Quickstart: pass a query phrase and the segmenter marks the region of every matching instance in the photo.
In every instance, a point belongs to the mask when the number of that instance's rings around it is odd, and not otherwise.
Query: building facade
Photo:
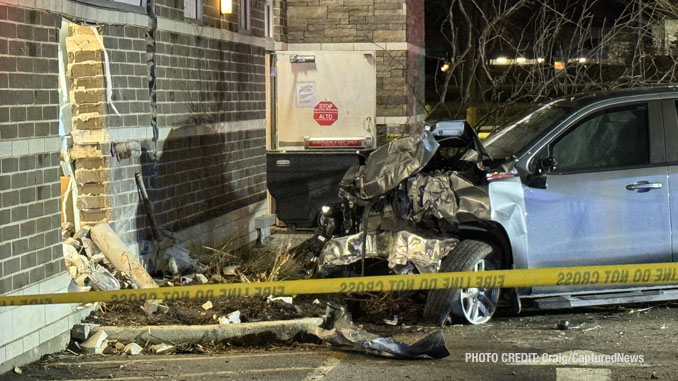
[[[107,221],[133,252],[143,258],[152,236],[139,199],[135,175],[141,175],[160,225],[176,234],[182,243],[202,245],[228,241],[240,246],[256,239],[255,218],[268,213],[265,158],[271,91],[267,86],[269,55],[288,50],[375,50],[377,55],[377,126],[403,126],[419,118],[423,93],[423,0],[0,0],[0,295],[67,292],[70,281],[63,257],[61,228],[63,220],[75,222],[76,228]],[[91,311],[91,306],[57,305],[49,306],[0,307],[0,373],[66,347],[71,326]],[[231,13],[222,13],[222,6],[229,5]]]

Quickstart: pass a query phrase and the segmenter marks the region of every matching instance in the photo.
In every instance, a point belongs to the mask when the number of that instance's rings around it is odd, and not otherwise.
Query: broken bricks
[[[123,351],[125,354],[132,355],[137,355],[141,353],[142,349],[142,347],[135,343],[130,343],[125,346],[124,347]]]
[[[172,345],[161,343],[163,344],[157,344],[150,347],[151,351],[157,354],[165,354],[172,353],[175,351],[175,347]]]
[[[160,301],[156,300],[149,300],[151,301],[146,301],[142,307],[141,307],[144,312],[146,312],[147,315],[151,315],[157,312],[159,312],[165,314],[169,311],[169,307],[165,304],[161,304]]]
[[[85,353],[90,354],[102,354],[108,343],[106,339],[108,336],[105,331],[101,330],[94,334],[79,346]]]

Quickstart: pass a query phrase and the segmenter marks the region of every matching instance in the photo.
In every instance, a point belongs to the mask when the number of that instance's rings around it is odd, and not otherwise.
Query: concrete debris
[[[399,319],[398,315],[394,315],[393,319],[385,319],[383,320],[385,324],[389,325],[394,326],[398,325],[399,321]]]
[[[133,326],[106,326],[98,327],[97,330],[104,330],[109,334],[109,338],[124,342],[130,342],[134,341],[155,344],[166,342],[188,344],[206,344],[235,339],[251,340],[259,335],[266,338],[266,342],[286,342],[307,331],[312,327],[319,327],[324,323],[324,319],[319,317],[277,321],[247,322],[236,324],[224,324],[196,325],[191,326],[179,325]]]
[[[137,355],[141,353],[142,349],[142,347],[135,343],[130,343],[125,346],[123,350],[125,354],[132,355]]]
[[[175,348],[174,346],[162,343],[161,344],[157,344],[150,347],[151,351],[157,354],[166,354],[174,352]]]
[[[127,248],[127,247],[107,223],[99,223],[91,229],[91,235],[92,239],[106,257],[117,270],[127,275],[132,281],[137,288],[155,288],[159,286],[146,271],[143,266]]]
[[[190,257],[188,250],[178,245],[174,245],[165,249],[162,253],[162,262],[167,264],[166,266],[172,274],[176,275],[193,271],[195,270],[196,261]],[[164,265],[160,267],[164,270]]]
[[[213,305],[211,301],[207,301],[201,306],[205,311],[209,310],[213,308]]]
[[[278,301],[289,304],[293,304],[293,297],[286,296],[274,297],[271,295],[270,294],[267,298],[267,303],[275,302]]]
[[[86,323],[81,323],[74,325],[71,331],[71,338],[78,341],[83,342],[87,340],[90,336],[92,329],[97,326],[96,324]]]
[[[103,330],[99,330],[90,337],[83,343],[80,346],[85,353],[90,354],[102,354],[109,342],[105,339],[108,337],[107,333]]]
[[[117,342],[116,341],[115,346],[116,351],[124,351],[124,350],[126,347],[123,343],[119,342]]]
[[[223,316],[218,319],[220,325],[228,324],[237,324],[241,323],[241,319],[240,318],[241,314],[240,311],[235,311],[225,316]]]
[[[198,284],[204,284],[208,283],[208,279],[202,274],[196,274],[195,276],[195,280],[196,280]]]
[[[75,227],[73,223],[69,222],[63,222],[61,223],[62,231],[62,239],[65,240],[73,236],[75,232]]]
[[[170,308],[166,305],[157,300],[148,300],[150,301],[145,301],[144,305],[141,307],[144,312],[146,312],[147,315],[151,315],[157,312],[164,314],[168,313]]]
[[[312,303],[313,304],[320,304],[320,303],[319,299],[314,299]]]
[[[238,276],[238,272],[237,274],[238,268],[240,266],[234,265],[230,266],[225,266],[222,271],[225,277],[226,276]]]
[[[190,275],[186,275],[188,276],[183,276],[180,278],[181,284],[185,285],[189,285],[189,284],[193,283],[194,279],[194,277]]]
[[[19,375],[23,373],[21,368],[19,367],[14,367],[13,371],[15,372],[13,373],[19,374]]]
[[[78,252],[82,249],[82,243],[78,240],[72,237],[65,239],[63,243],[67,245],[71,246],[76,249],[77,253]]]

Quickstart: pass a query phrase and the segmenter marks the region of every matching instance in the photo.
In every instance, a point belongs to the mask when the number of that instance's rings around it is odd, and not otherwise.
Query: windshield
[[[573,107],[567,100],[561,99],[538,106],[522,116],[493,133],[489,137],[483,141],[483,145],[486,149],[489,155],[494,159],[505,159],[519,154],[525,146],[532,141],[548,128],[556,123],[560,122],[569,114]]]

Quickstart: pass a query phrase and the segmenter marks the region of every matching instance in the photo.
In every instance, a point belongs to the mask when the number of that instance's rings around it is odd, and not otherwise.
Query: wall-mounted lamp
[[[220,0],[221,4],[221,14],[231,14],[232,12],[232,0]]]

